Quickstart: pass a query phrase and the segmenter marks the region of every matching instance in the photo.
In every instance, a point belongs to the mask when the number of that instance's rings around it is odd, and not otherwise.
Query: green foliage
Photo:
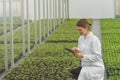
[[[14,44],[14,60],[15,62],[19,60],[21,57],[22,55],[23,57],[22,50],[22,27],[21,27],[16,30],[14,30],[13,34],[14,38],[13,36],[14,42],[13,40]],[[1,74],[4,70],[4,36],[2,35],[0,35],[0,72]],[[33,22],[30,22],[30,47],[32,48],[34,46],[35,40],[35,24],[34,20]],[[37,25],[37,41],[41,40],[40,39],[40,32],[41,34],[41,37],[45,36],[43,35],[44,33],[44,26],[43,22],[44,24],[43,20],[35,22],[38,24]],[[9,68],[10,66],[11,62],[10,64],[11,53],[11,49],[10,45],[11,46],[10,44],[11,38],[10,39],[11,36],[9,32],[7,35],[7,44],[8,54],[8,58]],[[26,23],[25,25],[25,50],[27,53],[28,41],[28,27]],[[46,21],[45,19],[45,24],[46,30],[45,28],[46,34],[49,30],[50,32],[50,28],[48,28]],[[20,25],[21,23],[20,19],[19,21],[15,20],[17,21],[13,21],[16,22],[16,25],[18,21]],[[39,25],[40,23],[41,21],[41,32],[40,31],[40,25]],[[7,25],[9,25],[9,20],[7,20]],[[2,33],[3,31],[3,26],[2,27]],[[1,24],[2,25],[3,25],[2,23],[0,20]],[[54,27],[51,27],[52,30]],[[53,23],[53,20],[52,21]],[[57,23],[56,24],[57,26]]]
[[[101,23],[102,27],[102,36],[103,42],[104,56],[104,60],[107,72],[109,79],[110,80],[119,80],[120,78],[120,44],[119,46],[120,40],[120,19],[103,19]]]
[[[69,57],[63,57],[63,58],[58,57],[52,58],[54,57],[46,57],[42,58],[38,57],[29,57],[29,59],[27,59],[18,67],[13,70],[12,71],[4,80],[22,80],[20,79],[25,80],[70,80],[68,74],[69,71],[72,67],[73,66],[77,64],[75,58]]]
[[[79,36],[76,30],[76,26],[75,25],[78,20],[79,19],[73,19],[69,20],[59,28],[50,36],[46,42],[46,43],[40,45],[35,49],[33,53],[28,56],[23,62],[22,64],[11,71],[4,79],[5,80],[72,80],[68,75],[70,69],[79,66],[79,60],[70,53],[64,50],[63,48],[66,47],[71,48],[75,46],[77,46],[77,41]],[[119,46],[120,40],[120,31],[119,29],[120,19],[103,19],[101,23],[102,27],[102,36],[103,44],[102,42],[104,53],[104,60],[109,80],[119,80],[120,78],[120,56],[120,44]],[[16,54],[17,53],[22,49],[22,44],[18,43],[20,44],[16,44],[16,52],[15,51],[16,57],[16,59],[18,54]],[[34,41],[34,28],[32,29],[31,27],[31,41]],[[16,41],[21,41],[22,38],[16,37],[18,33],[18,35],[22,32],[20,31],[19,33],[19,30],[15,37]],[[3,48],[1,48],[1,53],[3,53]],[[34,26],[34,22],[30,25],[33,26]],[[21,47],[17,47],[17,46],[21,45]],[[4,60],[3,58],[0,59]],[[0,55],[3,56],[3,55],[4,54]],[[4,64],[2,63],[0,63],[0,64]],[[93,20],[88,20],[91,21]],[[43,27],[42,30],[44,29]],[[1,46],[3,46],[2,44]],[[26,45],[27,47],[27,44]],[[3,68],[3,65],[2,66]]]
[[[79,35],[76,30],[76,26],[75,25],[78,20],[74,19],[70,20],[69,20],[65,23],[50,36],[46,42],[40,45],[34,50],[32,54],[31,54],[24,60],[22,64],[11,71],[4,79],[5,80],[72,80],[69,76],[68,74],[70,69],[75,68],[73,67],[78,67],[80,65],[79,63],[80,59],[77,58],[67,51],[64,50],[64,47],[73,48],[71,47],[77,46],[77,42]]]

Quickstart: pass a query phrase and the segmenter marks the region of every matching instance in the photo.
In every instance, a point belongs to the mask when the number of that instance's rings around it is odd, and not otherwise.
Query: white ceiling
[[[69,6],[71,7],[69,8],[70,14],[70,18],[114,18],[115,16],[115,5],[113,4],[115,4],[114,0],[69,0],[70,4]]]

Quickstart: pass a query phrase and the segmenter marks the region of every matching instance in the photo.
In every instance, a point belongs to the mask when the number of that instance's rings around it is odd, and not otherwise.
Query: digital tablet
[[[73,49],[68,48],[63,48],[66,50],[74,54],[75,53],[71,50]]]

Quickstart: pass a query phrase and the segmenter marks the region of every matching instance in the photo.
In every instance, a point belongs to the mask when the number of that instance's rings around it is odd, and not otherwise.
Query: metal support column
[[[60,4],[61,6],[60,0],[58,0],[58,26],[60,26]]]
[[[39,43],[41,43],[41,36],[42,38],[41,33],[42,35],[41,30],[41,9],[40,11],[41,7],[40,4],[40,0],[38,0],[38,16],[39,20],[38,18],[39,22],[38,20],[39,24],[38,22],[39,30]]]
[[[65,21],[67,17],[67,7],[66,2],[67,0],[64,1],[65,7]]]
[[[28,36],[28,53],[30,53],[30,29],[29,16],[29,0],[26,0],[26,9],[27,13],[26,11],[27,15],[27,24],[28,32],[27,30],[28,34],[27,32]]]
[[[24,0],[22,0],[21,3],[21,15],[22,27],[22,51],[24,57],[25,55],[25,31],[24,26],[25,28],[24,21]]]
[[[65,11],[64,4],[64,0],[62,0],[62,22],[64,22],[64,9]]]
[[[10,38],[11,50],[11,67],[14,67],[14,45],[13,32],[13,0],[9,0],[9,4],[10,16],[10,36],[11,40]]]
[[[47,21],[47,35],[49,35],[49,29],[50,31],[49,24],[49,16],[48,9],[49,5],[48,4],[48,0],[46,0],[46,9]]]
[[[43,34],[45,39],[46,35],[46,27],[45,23],[46,25],[45,21],[46,23],[45,14],[45,0],[43,0],[43,23],[44,27],[43,25],[44,29],[44,33]]]
[[[69,0],[67,0],[67,19],[69,19]]]
[[[3,24],[4,28],[4,59],[5,69],[7,72],[8,68],[8,55],[7,42],[7,36],[6,32],[7,34],[6,21],[6,0],[3,0],[3,12],[4,20]]]
[[[55,1],[57,0],[53,0],[53,15],[54,23],[53,21],[54,26],[53,30],[55,31],[55,25],[56,27],[55,21],[56,23],[55,14]]]
[[[35,45],[37,45],[37,20],[36,7],[36,0],[34,0],[34,19],[35,23],[34,21],[34,26],[35,38]]]
[[[57,16],[57,0],[55,0],[55,29],[57,25],[57,19],[58,21]]]
[[[49,24],[50,28],[49,32],[51,33],[52,31],[52,21],[53,23],[52,14],[52,4],[51,0],[49,0],[50,2],[49,1],[50,7],[49,11],[50,9],[50,16],[49,14],[50,20]]]

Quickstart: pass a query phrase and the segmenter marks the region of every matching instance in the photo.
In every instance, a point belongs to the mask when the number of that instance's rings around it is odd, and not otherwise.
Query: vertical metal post
[[[58,0],[58,26],[60,26],[60,0]]]
[[[30,53],[30,29],[29,16],[29,0],[26,0],[26,9],[27,13],[26,11],[27,15],[27,24],[28,32],[27,30],[28,34],[28,53]]]
[[[119,1],[119,17],[120,15],[120,0]]]
[[[34,25],[35,37],[35,45],[37,45],[37,21],[36,16],[37,18],[36,13],[36,0],[34,0],[34,18],[35,22]]]
[[[65,20],[67,20],[67,0],[65,0]]]
[[[56,0],[56,16],[57,20],[56,27],[58,26],[59,20],[59,13],[58,10],[59,12],[58,6],[59,8],[59,3],[58,5],[59,0]]]
[[[44,35],[44,39],[46,35],[46,30],[45,26],[46,28],[45,21],[46,21],[45,18],[45,0],[43,0],[43,23],[44,27],[43,25],[44,29],[44,34],[43,32]]]
[[[67,0],[66,1],[66,21],[68,16],[67,13],[68,15],[68,11],[67,8],[68,10]]]
[[[14,67],[14,48],[13,35],[13,0],[9,0],[9,4],[10,16],[10,36],[11,40],[10,38],[11,50],[11,67]]]
[[[53,15],[54,23],[53,21],[54,27],[53,31],[54,29],[55,31],[55,25],[56,27],[55,22],[56,22],[55,17],[55,1],[57,0],[53,0]]]
[[[69,19],[69,0],[67,0],[67,19]]]
[[[49,14],[50,18],[50,23],[49,21],[50,28],[49,32],[50,31],[51,34],[52,30],[52,21],[53,23],[52,16],[52,11],[51,7],[52,9],[52,4],[51,0],[49,0],[50,2],[50,16]]]
[[[115,15],[116,17],[120,17],[120,0],[114,0],[115,10]]]
[[[24,26],[25,28],[24,21],[24,0],[22,0],[21,3],[21,15],[22,27],[22,48],[23,56],[25,56],[25,33]]]
[[[3,24],[4,28],[4,60],[5,68],[6,72],[8,69],[8,56],[7,43],[7,37],[6,32],[7,34],[6,21],[6,0],[3,0],[3,14],[4,20]]]
[[[114,16],[117,17],[117,5],[116,4],[117,0],[114,0]]]
[[[41,9],[40,11],[41,7],[40,4],[40,0],[38,0],[38,14],[39,22],[38,27],[39,25],[39,41],[41,44],[41,33],[42,35],[41,30],[41,16],[40,18],[41,14]]]
[[[55,0],[55,28],[57,25],[57,0]]]
[[[49,29],[50,31],[49,26],[49,19],[48,6],[48,0],[46,0],[46,8],[47,20],[47,33],[48,31],[47,35],[49,35]]]
[[[67,13],[66,6],[66,0],[64,1],[65,7],[65,21],[66,19],[66,11]]]
[[[58,19],[57,26],[59,26],[59,17],[60,13],[59,9],[60,3],[59,4],[60,0],[57,0],[57,15]]]
[[[59,18],[60,16],[59,23],[61,26],[61,1],[63,0],[60,0],[60,9],[59,7],[60,11],[60,12],[59,16],[60,14]]]
[[[64,4],[64,0],[62,0],[62,16],[63,20],[62,18],[63,21],[61,22],[64,22],[64,9],[65,11]]]

